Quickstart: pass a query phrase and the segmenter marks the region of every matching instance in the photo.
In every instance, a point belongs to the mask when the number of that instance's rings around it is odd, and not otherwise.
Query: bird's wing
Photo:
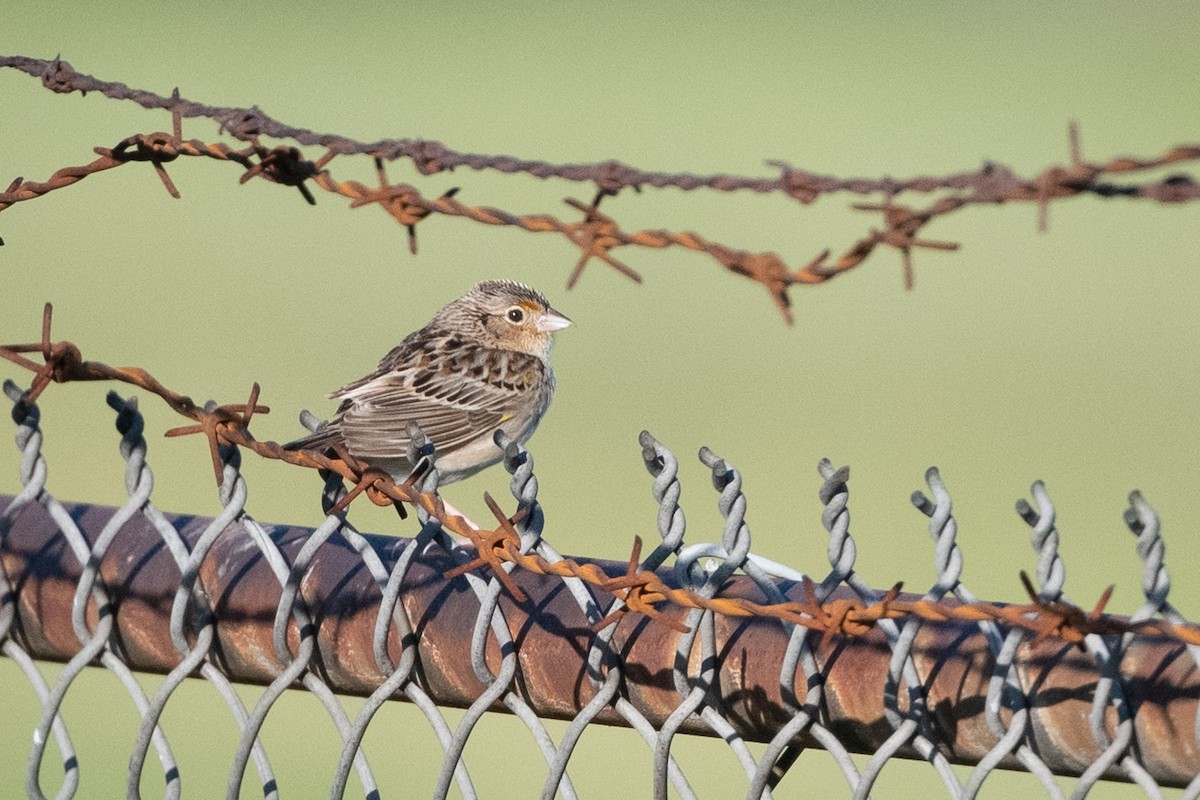
[[[357,391],[394,371],[417,368],[423,365],[422,360],[427,364],[429,353],[422,345],[429,339],[421,335],[425,331],[417,331],[411,334],[382,358],[374,371],[345,385],[328,396],[334,399],[344,399],[336,418],[320,430],[307,436],[282,445],[287,450],[315,449],[322,450],[333,447],[342,442],[343,438],[339,425],[341,416],[351,405],[349,400]],[[406,450],[402,450],[401,457],[406,456]]]
[[[402,458],[406,456],[409,439],[406,425],[415,420],[440,452],[449,452],[482,435],[489,435],[503,422],[520,411],[532,390],[526,383],[539,374],[543,366],[537,358],[520,356],[519,361],[529,360],[515,372],[521,377],[493,383],[465,372],[444,373],[434,364],[401,365],[348,386],[339,393],[344,403],[331,426],[338,430],[351,453],[365,459]],[[510,361],[520,354],[506,354]]]

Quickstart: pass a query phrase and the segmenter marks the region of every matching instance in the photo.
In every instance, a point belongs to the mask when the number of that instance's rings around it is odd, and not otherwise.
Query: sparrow
[[[478,283],[470,291],[441,308],[424,327],[410,334],[382,358],[374,371],[329,395],[341,401],[335,417],[315,433],[285,445],[285,449],[327,451],[342,448],[353,457],[385,471],[397,482],[405,480],[416,466],[408,460],[409,422],[415,422],[434,445],[442,485],[461,480],[501,460],[502,452],[492,438],[499,429],[522,444],[530,438],[549,406],[556,385],[549,358],[555,332],[570,326],[571,320],[550,306],[543,294],[523,284],[506,280],[491,280]]]

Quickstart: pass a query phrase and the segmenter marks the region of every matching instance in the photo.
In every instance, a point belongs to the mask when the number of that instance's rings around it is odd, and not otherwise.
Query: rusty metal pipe
[[[593,695],[584,664],[592,633],[588,622],[559,579],[516,570],[512,576],[530,599],[520,606],[506,595],[500,603],[516,644],[522,676],[513,687],[540,716],[571,720]],[[1200,674],[1180,643],[1161,637],[1138,636],[1120,664],[1125,688],[1134,710],[1139,759],[1160,785],[1184,786],[1200,771],[1200,753],[1192,736],[1200,691]],[[246,533],[234,524],[219,537],[199,575],[217,617],[213,662],[234,681],[264,684],[283,669],[273,654],[272,627],[281,587]],[[0,530],[0,559],[14,588],[17,616],[13,637],[35,658],[64,662],[81,648],[71,626],[71,606],[80,569],[46,511],[37,503],[20,510],[8,531]],[[335,539],[323,546],[301,586],[301,595],[316,625],[319,674],[338,693],[368,696],[384,678],[374,663],[372,634],[381,593],[355,552]],[[170,607],[181,574],[152,525],[139,514],[116,536],[100,568],[114,606],[114,648],[134,669],[164,674],[180,661],[169,634]],[[983,714],[994,658],[978,628],[967,623],[926,623],[911,652],[924,682],[935,740],[953,763],[975,764],[996,742]],[[439,704],[465,708],[484,690],[471,668],[470,639],[479,603],[462,578],[447,580],[443,574],[456,565],[445,551],[430,546],[411,566],[400,597],[419,634],[420,686]],[[1022,645],[1015,663],[1027,695],[1037,753],[1056,774],[1078,775],[1101,754],[1090,733],[1088,717],[1099,670],[1091,657],[1060,641]],[[788,637],[776,620],[717,617],[719,711],[747,740],[768,741],[790,717],[782,701],[778,675]],[[893,731],[884,716],[884,685],[891,652],[880,630],[858,637],[810,636],[825,682],[824,722],[851,752],[873,753]],[[679,704],[671,678],[678,632],[632,614],[621,621],[614,642],[623,659],[624,692],[656,728]],[[88,541],[93,541],[116,509],[97,505],[66,504]],[[309,528],[274,526],[271,535],[290,561],[311,533]],[[190,546],[211,520],[175,514],[169,518]],[[389,568],[408,540],[373,535],[369,540]],[[725,593],[758,597],[751,581],[734,578]],[[608,574],[623,574],[625,563],[596,561]],[[683,732],[712,734],[697,718],[682,727]],[[608,709],[596,721],[624,725],[619,715]],[[498,666],[501,654],[489,644],[488,662]],[[400,654],[395,633],[388,644],[394,661]],[[668,618],[683,619],[682,609],[665,609]],[[800,586],[790,586],[788,597],[801,600]],[[1020,768],[1011,756],[1001,766]],[[0,495],[0,510],[13,499]]]

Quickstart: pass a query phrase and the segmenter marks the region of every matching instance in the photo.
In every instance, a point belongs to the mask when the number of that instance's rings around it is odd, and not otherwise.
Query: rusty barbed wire
[[[1069,126],[1069,165],[1049,167],[1034,177],[1021,177],[1008,167],[988,162],[974,171],[900,179],[839,178],[805,171],[779,159],[765,162],[780,175],[766,177],[645,171],[617,161],[569,164],[457,151],[440,142],[418,139],[386,139],[368,142],[287,125],[256,108],[213,107],[182,98],[177,89],[168,97],[80,73],[65,61],[0,55],[0,65],[40,78],[46,87],[58,93],[93,92],[172,112],[172,131],[132,135],[111,148],[96,147],[99,158],[87,164],[61,168],[43,182],[13,181],[0,196],[0,210],[74,184],[86,177],[136,160],[150,163],[173,198],[180,195],[163,166],[181,156],[198,156],[233,162],[242,167],[241,183],[257,177],[296,188],[309,204],[315,202],[307,182],[351,200],[351,207],[378,205],[408,231],[410,251],[416,252],[415,224],[433,214],[562,235],[581,251],[566,284],[574,287],[593,258],[639,283],[641,274],[611,255],[620,246],[655,248],[680,247],[707,254],[723,268],[762,285],[788,324],[793,322],[788,291],[792,286],[820,284],[860,265],[882,244],[900,253],[905,288],[914,287],[912,249],[955,250],[959,244],[920,238],[916,235],[934,220],[970,205],[1028,201],[1039,204],[1039,228],[1046,229],[1050,202],[1086,194],[1176,203],[1200,200],[1200,186],[1189,175],[1177,174],[1139,184],[1120,184],[1105,180],[1106,176],[1156,169],[1200,159],[1200,145],[1179,145],[1153,157],[1118,157],[1102,163],[1083,160],[1077,127]],[[692,232],[655,229],[627,232],[611,217],[599,212],[600,199],[626,189],[643,187],[784,194],[806,205],[830,193],[882,194],[885,202],[854,204],[853,208],[880,214],[883,224],[833,258],[827,248],[796,268],[776,253],[734,248]],[[584,215],[581,221],[567,221],[548,214],[516,214],[493,207],[467,205],[453,198],[457,188],[437,198],[425,198],[414,186],[389,182],[382,163],[400,159],[410,160],[419,173],[427,176],[461,167],[594,184],[597,193],[590,204],[568,197],[564,202]],[[379,186],[335,179],[326,167],[335,156],[364,154],[375,158]],[[211,118],[221,132],[248,144],[241,149],[182,137],[182,118]],[[895,202],[902,193],[946,193],[923,209]],[[296,146],[267,147],[260,142],[267,137],[325,149],[323,156],[311,161]]]
[[[508,575],[512,566],[534,573],[578,580],[620,598],[620,605],[592,626],[599,632],[629,614],[639,614],[684,633],[688,627],[662,614],[663,606],[708,611],[725,616],[768,618],[839,636],[862,636],[884,621],[917,619],[927,622],[995,622],[1032,634],[1035,643],[1051,638],[1080,647],[1090,635],[1149,634],[1166,636],[1188,646],[1200,646],[1200,627],[1176,616],[1125,620],[1102,613],[1112,590],[1110,586],[1089,612],[1056,595],[1040,595],[1023,572],[1019,574],[1030,602],[1004,605],[975,600],[902,597],[899,582],[881,597],[824,599],[809,577],[803,577],[804,600],[766,603],[739,596],[707,595],[689,587],[668,585],[655,571],[639,567],[643,542],[636,536],[625,574],[614,578],[595,565],[567,559],[547,560],[541,553],[524,550],[518,529],[529,512],[527,505],[508,516],[489,494],[484,498],[496,519],[497,527],[476,529],[460,515],[450,513],[436,491],[424,491],[420,484],[428,465],[420,465],[408,479],[397,484],[387,473],[360,462],[342,451],[335,458],[316,451],[291,451],[274,442],[257,440],[248,429],[253,416],[270,411],[259,403],[259,385],[253,385],[247,403],[199,405],[189,397],[168,389],[144,369],[85,360],[75,343],[52,341],[52,305],[44,306],[41,342],[0,346],[0,357],[35,374],[21,401],[32,405],[51,382],[116,381],[136,386],[156,396],[195,424],[169,429],[166,436],[204,434],[220,486],[225,462],[222,447],[246,448],[261,457],[334,474],[351,482],[351,488],[326,510],[332,517],[341,513],[363,493],[378,505],[393,505],[403,517],[405,504],[412,505],[447,531],[472,541],[477,555],[445,573],[447,578],[483,570],[495,576],[516,601],[525,602],[525,593]],[[41,365],[25,354],[41,355]]]

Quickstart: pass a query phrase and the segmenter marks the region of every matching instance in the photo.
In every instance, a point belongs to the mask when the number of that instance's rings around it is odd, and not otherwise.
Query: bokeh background
[[[1070,596],[1086,605],[1115,582],[1114,610],[1131,611],[1140,603],[1139,565],[1121,515],[1129,490],[1140,488],[1163,517],[1178,606],[1200,616],[1197,545],[1198,242],[1198,208],[1090,198],[1056,203],[1044,236],[1028,203],[968,209],[932,224],[924,235],[963,244],[957,253],[917,252],[916,291],[903,292],[898,254],[881,250],[859,269],[821,287],[793,289],[797,324],[785,326],[762,289],[692,252],[621,249],[617,255],[646,276],[641,287],[596,263],[570,294],[563,286],[577,254],[566,240],[441,217],[420,225],[420,255],[409,256],[404,230],[384,214],[320,193],[314,209],[292,189],[257,180],[239,187],[237,167],[193,158],[168,166],[183,199],[170,199],[149,167],[127,165],[0,215],[0,342],[35,340],[43,301],[55,302],[56,337],[75,340],[88,358],[145,367],[169,386],[198,398],[239,403],[256,380],[273,412],[253,425],[260,438],[294,438],[300,408],[331,414],[327,392],[368,371],[388,348],[480,278],[509,277],[540,287],[577,325],[558,337],[556,403],[533,440],[551,541],[565,553],[624,559],[635,534],[654,537],[654,508],[636,437],[646,427],[681,456],[691,540],[720,537],[714,494],[693,452],[707,444],[744,472],[756,551],[821,576],[827,568],[815,466],[821,456],[849,465],[860,571],[870,583],[923,589],[935,579],[925,519],[907,501],[929,465],[939,466],[954,496],[969,587],[985,598],[1021,600],[1017,571],[1036,563],[1012,503],[1043,478],[1058,507]],[[577,163],[616,159],[645,169],[771,175],[767,158],[838,176],[945,174],[995,160],[1028,175],[1067,161],[1067,121],[1080,122],[1085,158],[1152,154],[1199,137],[1200,7],[1185,3],[1001,4],[735,3],[475,4],[364,3],[347,10],[305,2],[206,7],[177,3],[93,6],[63,1],[54,10],[18,3],[2,15],[0,53],[65,58],[81,72],[214,105],[252,106],[294,125],[363,139],[429,137],[459,150]],[[785,196],[648,190],[607,199],[603,208],[626,228],[690,229],[739,249],[774,250],[797,266],[828,246],[839,252],[879,222],[836,194],[804,207]],[[96,96],[56,96],[22,73],[0,71],[0,180],[39,179],[133,133],[169,129],[169,116]],[[53,386],[42,399],[51,490],[62,499],[116,504],[126,496],[106,385]],[[83,797],[118,797],[137,718],[109,675],[95,674],[71,691],[65,708],[83,762]],[[338,750],[332,726],[312,698],[290,692],[263,730],[285,796],[323,797]],[[168,707],[165,724],[184,767],[185,797],[218,796],[236,738],[210,687],[191,683]],[[591,199],[592,186],[467,171],[425,177],[400,161],[388,173],[432,197],[455,185],[463,202],[572,217],[562,198]],[[365,743],[386,796],[427,796],[440,754],[414,709],[395,703],[373,725]],[[159,507],[209,515],[219,508],[204,441],[158,436],[180,420],[144,398]],[[533,797],[544,775],[536,749],[511,718],[487,719],[466,753],[484,797]],[[651,752],[627,731],[591,730],[571,771],[584,797],[646,796]],[[319,523],[317,476],[247,458],[251,512],[262,521]],[[6,746],[0,755],[0,794],[18,794],[37,706],[14,665],[0,660]],[[741,770],[719,742],[680,742],[680,759],[702,797],[741,796]],[[928,765],[894,762],[884,771],[876,796],[923,797],[945,791]],[[805,754],[779,794],[846,790],[829,758]],[[482,492],[506,496],[506,475],[494,468],[445,492],[475,519],[487,519]],[[410,536],[391,513],[359,507],[361,529]],[[369,158],[337,158],[335,176],[372,181]],[[1026,776],[996,776],[985,796],[1037,790]],[[0,462],[0,493],[18,490],[16,451]],[[192,120],[184,136],[216,140],[216,125]],[[1102,786],[1093,796],[1132,797],[1130,787]],[[162,791],[151,764],[142,785],[151,797]]]

